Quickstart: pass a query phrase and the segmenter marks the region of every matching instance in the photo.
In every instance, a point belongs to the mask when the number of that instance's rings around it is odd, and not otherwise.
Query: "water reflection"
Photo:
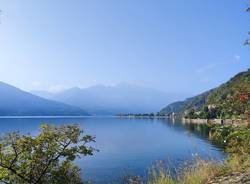
[[[37,134],[39,130],[39,124],[44,123],[52,123],[58,125],[62,124],[77,123],[84,129],[86,133],[96,136],[96,142],[94,146],[101,151],[92,156],[80,159],[76,162],[82,169],[84,179],[89,179],[97,183],[108,183],[121,178],[125,175],[137,175],[146,176],[149,168],[154,164],[156,160],[162,160],[172,169],[180,167],[185,162],[192,160],[195,154],[199,154],[202,159],[213,159],[220,160],[224,158],[223,154],[217,146],[210,143],[207,138],[207,129],[204,125],[184,124],[180,120],[176,119],[173,121],[165,119],[146,119],[106,118],[102,117],[74,118],[22,118],[0,119],[1,133],[18,130],[25,133]]]

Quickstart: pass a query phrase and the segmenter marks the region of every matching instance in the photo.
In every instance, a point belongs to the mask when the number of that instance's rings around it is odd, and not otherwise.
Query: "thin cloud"
[[[234,62],[239,62],[240,60],[240,56],[236,54],[233,56],[233,61],[232,59],[228,61],[225,61],[214,63],[209,64],[199,68],[196,70],[196,73],[203,73],[207,71],[212,70],[218,67],[222,67],[220,66],[231,64],[232,62],[236,63]],[[225,60],[224,58],[223,60]]]
[[[222,63],[211,63],[213,64],[206,65],[197,69],[196,72],[197,73],[203,73],[208,70],[210,70],[220,65]]]
[[[211,82],[211,78],[205,77],[201,78],[200,77],[200,82],[203,83],[207,83]]]
[[[64,85],[59,84],[51,85],[46,85],[42,83],[39,81],[33,81],[31,84],[31,90],[38,90],[47,91],[53,93],[59,92],[64,90],[68,88]]]
[[[235,61],[238,62],[240,61],[240,56],[236,54],[235,56],[234,54]]]
[[[53,85],[48,88],[48,91],[54,93],[62,91],[66,89],[67,89],[67,87],[63,85],[57,84],[58,85]]]
[[[35,88],[40,88],[42,85],[40,81],[33,81],[31,84],[32,87]]]

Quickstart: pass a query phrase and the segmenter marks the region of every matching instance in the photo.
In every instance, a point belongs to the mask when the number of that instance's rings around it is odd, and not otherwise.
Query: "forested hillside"
[[[184,116],[191,118],[203,118],[207,119],[214,118],[244,118],[249,117],[250,107],[250,68],[248,71],[242,72],[238,74],[228,81],[217,88],[211,90],[194,97],[186,99],[185,101],[176,102],[169,105],[160,111],[161,114],[169,114],[174,112],[179,115]]]

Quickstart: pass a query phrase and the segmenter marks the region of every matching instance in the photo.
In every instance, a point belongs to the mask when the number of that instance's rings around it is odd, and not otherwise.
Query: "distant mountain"
[[[0,116],[53,116],[76,115],[87,115],[87,113],[81,109],[77,107],[75,107],[58,102],[53,101],[51,100],[47,100],[29,93],[21,90],[15,87],[2,82],[0,82]]]
[[[246,71],[238,74],[232,78],[227,82],[218,87],[206,92],[194,97],[186,99],[187,100],[172,103],[167,106],[160,111],[161,114],[165,114],[176,113],[183,116],[188,116],[194,118],[238,118],[242,118],[248,116],[250,117],[250,68]]]
[[[59,93],[55,94],[51,96],[45,93],[46,97],[50,96],[50,100],[51,99],[79,107],[86,110],[89,113],[95,115],[115,115],[119,113],[146,113],[155,112],[165,104],[178,98],[172,94],[168,94],[157,90],[152,89],[129,84],[125,83],[121,83],[114,86],[97,85],[87,88],[72,88]],[[40,95],[43,93],[35,93],[36,95]]]
[[[41,90],[34,90],[30,91],[30,93],[35,95],[46,99],[50,99],[53,98],[54,94],[53,93]]]

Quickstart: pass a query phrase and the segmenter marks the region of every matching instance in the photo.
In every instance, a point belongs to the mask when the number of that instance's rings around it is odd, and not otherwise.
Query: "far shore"
[[[181,117],[175,116],[176,117],[163,116],[159,116],[141,115],[118,115],[115,117],[124,118],[128,118],[132,119],[135,118],[144,119],[142,118],[149,119],[171,119],[169,120],[182,119],[180,120],[184,123],[201,124],[210,124],[227,125],[236,125],[249,124],[248,120],[244,119],[193,119]]]
[[[202,124],[209,124],[228,125],[237,125],[248,124],[250,123],[248,120],[236,119],[193,119],[176,116],[172,117],[160,115],[161,116],[156,115],[152,116],[154,115],[92,115],[86,116],[87,115],[83,116],[0,116],[0,119],[11,119],[11,118],[15,119],[24,118],[22,119],[28,118],[26,119],[47,118],[115,118],[134,119],[168,119],[173,120],[178,119],[182,121],[183,123]]]

